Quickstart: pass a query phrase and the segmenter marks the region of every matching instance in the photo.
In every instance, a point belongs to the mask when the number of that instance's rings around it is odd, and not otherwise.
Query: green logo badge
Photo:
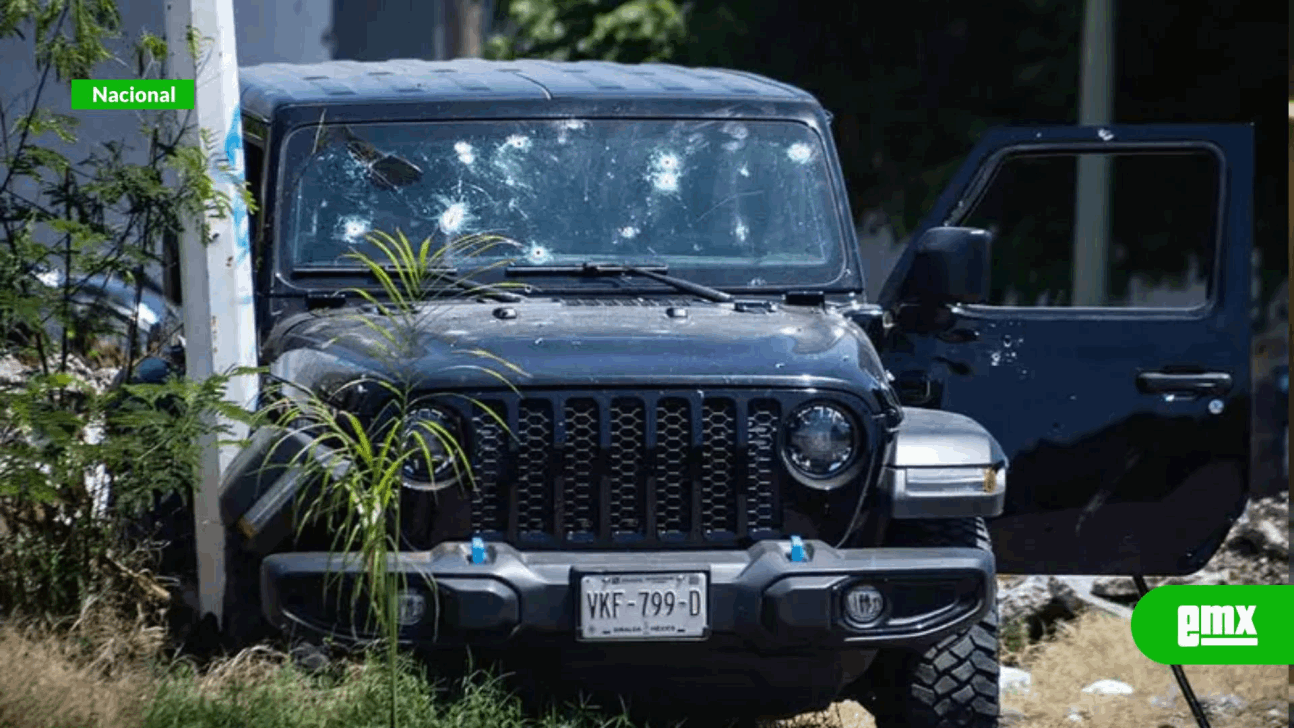
[[[77,110],[117,109],[128,110],[140,110],[193,109],[195,97],[195,80],[150,79],[146,80],[93,80],[77,79],[71,81],[71,109]]]
[[[1294,585],[1226,585],[1222,586],[1170,585],[1155,588],[1139,601],[1132,614],[1131,631],[1138,649],[1148,658],[1158,663],[1172,665],[1294,665]]]

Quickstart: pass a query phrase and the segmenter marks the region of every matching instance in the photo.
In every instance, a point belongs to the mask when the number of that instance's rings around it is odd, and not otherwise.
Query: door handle
[[[1221,395],[1229,392],[1232,386],[1232,378],[1229,373],[1221,372],[1187,373],[1147,372],[1137,376],[1137,386],[1142,393],[1183,395],[1196,397]]]

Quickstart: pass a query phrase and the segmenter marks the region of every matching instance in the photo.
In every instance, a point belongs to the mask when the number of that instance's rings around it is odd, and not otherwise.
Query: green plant
[[[1023,620],[1016,620],[1003,624],[1001,628],[1001,640],[1000,647],[1002,664],[1017,666],[1021,661],[1023,656],[1030,646],[1028,624]]]
[[[439,309],[430,301],[450,289],[498,292],[494,287],[479,287],[444,272],[446,256],[475,256],[504,240],[495,236],[479,235],[456,239],[433,252],[430,238],[415,246],[398,230],[395,235],[375,232],[368,237],[378,256],[357,252],[349,254],[378,284],[379,294],[360,287],[353,292],[367,302],[370,312],[345,311],[336,315],[353,318],[359,325],[351,343],[383,363],[382,370],[356,378],[331,392],[298,391],[286,382],[277,389],[274,417],[284,439],[305,434],[310,442],[292,460],[318,486],[300,494],[295,520],[299,530],[322,522],[331,533],[333,553],[357,555],[362,565],[362,584],[348,584],[352,615],[364,614],[368,633],[381,635],[390,670],[389,721],[393,727],[400,717],[396,670],[399,630],[396,595],[405,588],[403,572],[389,570],[391,556],[400,551],[400,507],[407,469],[419,462],[427,464],[428,490],[444,487],[472,487],[473,479],[467,454],[452,432],[439,423],[414,417],[415,410],[430,399],[454,395],[417,391],[416,372],[409,371],[407,363],[416,360],[426,337],[438,335],[431,324]],[[485,362],[468,365],[490,374],[511,388],[508,376],[525,373],[489,352],[478,349],[460,349],[462,354]],[[357,388],[367,388],[384,403],[381,415],[367,419],[336,404]],[[329,583],[339,601],[346,595],[340,572]],[[436,481],[437,461],[447,464],[452,474],[442,482]],[[506,423],[495,415],[497,423],[506,430]]]
[[[217,681],[179,670],[161,684],[143,722],[144,728],[214,728],[233,725],[241,728],[363,728],[384,725],[392,713],[401,725],[417,728],[627,728],[631,725],[625,715],[607,715],[588,705],[571,705],[534,719],[526,716],[518,700],[507,693],[498,677],[485,673],[472,673],[453,684],[433,682],[414,661],[402,656],[393,669],[386,660],[371,656],[336,675],[307,675],[287,665],[277,665],[259,679],[236,675]],[[384,709],[389,699],[388,684],[398,685],[393,713]]]
[[[519,0],[507,4],[507,17],[517,27],[513,35],[495,35],[487,42],[486,55],[492,58],[544,57],[556,60],[574,60],[582,58],[627,62],[650,61],[668,61],[687,40],[686,5],[670,0],[634,0],[609,4],[595,0]]]
[[[22,386],[0,390],[0,522],[6,532],[0,551],[0,609],[52,616],[75,614],[91,594],[114,593],[127,598],[143,586],[147,597],[156,594],[138,572],[149,567],[148,553],[138,550],[139,542],[125,539],[125,528],[159,497],[188,491],[198,456],[196,439],[209,432],[226,432],[224,426],[210,424],[204,413],[217,411],[233,419],[247,416],[221,399],[228,377],[220,376],[195,384],[173,381],[162,384],[137,384],[102,394],[68,373],[36,374]]]
[[[143,575],[152,562],[147,549],[124,537],[131,520],[159,496],[190,491],[198,455],[194,442],[205,434],[227,430],[206,415],[219,411],[228,419],[248,416],[221,401],[227,376],[198,383],[170,382],[105,390],[104,381],[95,382],[85,362],[124,358],[127,374],[137,359],[138,314],[131,316],[125,352],[111,353],[97,337],[109,329],[100,307],[76,302],[91,282],[112,274],[134,284],[137,303],[150,268],[158,262],[163,239],[180,231],[183,219],[228,213],[230,200],[212,184],[206,150],[184,143],[183,121],[166,112],[139,112],[139,146],[110,140],[75,162],[78,118],[49,110],[50,95],[73,79],[89,78],[113,63],[135,78],[156,78],[167,48],[159,37],[143,34],[133,48],[133,64],[114,57],[107,44],[121,37],[119,16],[113,0],[7,0],[0,5],[0,42],[29,50],[38,80],[30,95],[0,99],[0,362],[15,375],[0,377],[0,610],[29,612],[53,618],[77,614],[93,595],[115,593],[126,607],[149,595],[164,599],[164,590]]]

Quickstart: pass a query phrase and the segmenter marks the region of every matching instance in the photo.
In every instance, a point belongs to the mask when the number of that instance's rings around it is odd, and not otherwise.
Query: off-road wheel
[[[950,635],[921,652],[895,650],[881,653],[860,683],[859,700],[873,715],[879,728],[994,728],[998,725],[999,700],[998,612],[996,602],[989,612],[967,631]],[[893,522],[885,540],[887,547],[963,547],[991,549],[987,528],[982,518]]]

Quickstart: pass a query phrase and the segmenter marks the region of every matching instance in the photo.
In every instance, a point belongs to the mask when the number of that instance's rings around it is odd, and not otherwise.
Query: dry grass
[[[152,677],[118,652],[124,643],[123,639],[99,645],[97,650],[88,650],[79,640],[57,637],[46,631],[4,625],[0,630],[0,697],[0,728],[115,728],[138,725],[154,689]]]
[[[1005,705],[1021,710],[1029,719],[1019,725],[1035,728],[1071,728],[1074,724],[1066,718],[1072,705],[1088,719],[1083,724],[1097,728],[1121,728],[1125,726],[1193,725],[1188,707],[1179,695],[1172,710],[1151,706],[1151,697],[1168,697],[1178,693],[1170,668],[1148,660],[1136,649],[1127,621],[1095,612],[1083,615],[1074,625],[1065,628],[1055,642],[1023,658],[1024,665],[1033,675],[1033,695],[1009,697]],[[1236,716],[1217,715],[1210,718],[1214,728],[1256,728],[1287,724],[1287,688],[1280,678],[1289,669],[1283,666],[1186,666],[1184,670],[1197,696],[1232,694],[1249,701],[1248,709]],[[1081,688],[1101,678],[1117,679],[1135,688],[1135,694],[1125,697],[1084,695]],[[1278,718],[1267,713],[1278,707]]]
[[[289,655],[266,647],[254,647],[201,667],[166,657],[155,631],[118,621],[113,629],[110,617],[95,617],[92,609],[78,623],[57,628],[0,624],[0,728],[321,728],[379,728],[386,725],[389,689],[388,672],[380,662],[361,660],[340,661],[325,675],[309,675],[293,667]],[[400,670],[395,686],[399,724],[406,728],[588,728],[626,724],[596,710],[569,709],[535,717],[527,716],[499,682],[479,673],[457,685],[432,685],[417,670]]]
[[[1151,697],[1166,697],[1179,693],[1169,667],[1150,661],[1137,650],[1126,620],[1091,611],[1063,629],[1051,640],[1032,645],[1008,656],[1033,675],[1032,695],[1004,697],[1003,711],[1023,713],[1023,717],[1008,723],[1014,728],[1099,728],[1160,727],[1187,728],[1195,725],[1185,701],[1179,695],[1172,710],[1151,706]],[[1250,702],[1248,708],[1238,715],[1211,715],[1212,728],[1271,728],[1288,725],[1287,701],[1294,697],[1294,672],[1285,666],[1185,666],[1185,672],[1196,695],[1234,694]],[[779,724],[796,728],[874,728],[875,724],[865,710],[853,702],[843,702],[824,712]],[[1084,695],[1081,689],[1100,679],[1114,679],[1130,684],[1136,691],[1131,697]],[[1080,724],[1068,718],[1072,706],[1085,718]],[[1288,685],[1280,679],[1284,673],[1289,679]]]
[[[143,725],[149,706],[168,677],[154,666],[161,664],[159,634],[151,630],[87,613],[79,623],[55,632],[11,625],[0,628],[0,728],[136,728]],[[1033,674],[1033,694],[1006,697],[1004,708],[1024,717],[1003,724],[1019,728],[1121,728],[1132,726],[1187,728],[1195,724],[1180,696],[1171,710],[1151,706],[1150,697],[1175,695],[1176,687],[1170,670],[1139,655],[1125,621],[1092,611],[1060,631],[1054,639],[1006,655]],[[1287,725],[1287,700],[1294,696],[1294,670],[1284,666],[1188,666],[1186,670],[1197,695],[1234,694],[1246,699],[1250,706],[1238,716],[1213,715],[1213,728],[1270,728]],[[234,685],[246,689],[261,685],[298,710],[331,712],[340,698],[335,690],[321,690],[297,679],[284,683],[286,655],[259,647],[213,665],[187,679],[193,694],[217,700]],[[826,711],[779,724],[799,728],[875,728],[872,719],[859,705],[845,701]],[[1082,695],[1084,686],[1103,678],[1121,680],[1137,691],[1128,697]],[[1072,706],[1085,717],[1081,725],[1066,718]],[[499,724],[520,725],[514,718],[500,715]],[[215,725],[210,719],[193,721],[194,726]],[[354,676],[341,684],[355,685]]]

